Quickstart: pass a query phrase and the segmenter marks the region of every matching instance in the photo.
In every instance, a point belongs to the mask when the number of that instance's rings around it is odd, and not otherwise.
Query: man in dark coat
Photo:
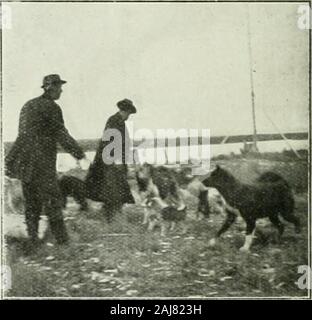
[[[62,214],[61,197],[57,179],[56,165],[57,155],[57,142],[68,152],[77,159],[83,159],[85,156],[82,150],[75,140],[70,135],[65,127],[61,107],[54,101],[60,98],[62,90],[62,85],[67,82],[61,79],[59,75],[54,74],[44,77],[42,87],[45,91],[42,95],[27,102],[23,107],[20,113],[19,123],[18,136],[7,156],[5,160],[6,170],[6,174],[10,177],[20,179],[22,182],[23,192],[25,200],[25,214],[27,229],[31,242],[35,244],[38,240],[38,228],[40,216],[43,208],[48,217],[51,231],[59,244],[66,243],[68,238]]]
[[[102,139],[99,143],[94,160],[89,169],[86,179],[86,185],[88,197],[93,200],[103,202],[103,207],[108,221],[110,222],[114,214],[121,209],[123,204],[128,203],[134,203],[134,199],[131,193],[127,178],[127,161],[129,154],[129,137],[125,122],[129,118],[130,114],[136,113],[136,109],[131,100],[125,99],[118,102],[117,105],[119,111],[108,119],[104,131],[104,135],[115,130],[120,133],[121,141],[120,150],[114,150],[113,147],[108,157],[105,154],[105,148],[109,146],[112,142],[115,142],[113,136],[108,140]],[[116,156],[113,164],[109,162],[107,158]]]

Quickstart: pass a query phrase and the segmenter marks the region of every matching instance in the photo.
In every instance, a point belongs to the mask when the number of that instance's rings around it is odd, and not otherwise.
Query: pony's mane
[[[217,170],[219,170],[219,172],[221,172],[223,177],[227,177],[225,178],[231,183],[238,183],[240,182],[236,179],[238,178],[235,178],[233,174],[232,174],[228,171],[225,169],[219,167]]]

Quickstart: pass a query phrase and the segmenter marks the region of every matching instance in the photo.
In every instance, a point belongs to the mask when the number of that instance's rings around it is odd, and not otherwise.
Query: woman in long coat
[[[92,200],[102,202],[107,219],[110,221],[114,214],[122,208],[123,204],[128,203],[135,203],[134,199],[131,193],[127,178],[127,160],[129,153],[129,137],[125,122],[131,114],[136,113],[136,109],[131,100],[125,99],[118,102],[117,105],[119,111],[108,119],[104,131],[109,134],[111,128],[119,131],[122,140],[121,143],[121,150],[115,150],[112,148],[109,155],[117,158],[115,163],[110,164],[105,155],[104,148],[109,146],[114,140],[114,147],[116,142],[113,137],[108,141],[101,140],[99,143],[94,160],[89,169],[86,179],[86,185],[88,196]]]

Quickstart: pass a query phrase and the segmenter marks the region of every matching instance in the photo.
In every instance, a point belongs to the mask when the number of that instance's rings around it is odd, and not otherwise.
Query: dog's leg
[[[83,211],[87,211],[88,209],[88,203],[85,199],[81,204],[80,206],[80,210]]]
[[[166,232],[166,224],[163,220],[161,223],[161,231],[160,236],[164,237]]]
[[[173,192],[171,196],[172,200],[172,201],[175,205],[177,209],[177,211],[183,211],[186,207],[185,203],[183,199],[183,194],[179,188],[177,186],[177,190],[174,192]]]
[[[160,226],[161,230],[160,235],[162,237],[166,236],[166,231],[169,227],[170,226],[170,222],[167,221],[162,218],[160,218]]]
[[[148,209],[145,207],[144,208],[144,215],[142,224],[144,225],[148,223],[149,213]]]
[[[247,226],[245,240],[244,246],[240,248],[240,251],[243,252],[249,252],[250,247],[252,243],[254,236],[256,224],[255,220],[248,220],[247,222],[246,220]]]
[[[170,231],[173,231],[175,229],[176,223],[177,222],[172,221],[171,224]]]
[[[184,203],[183,198],[180,191],[179,193],[178,191],[177,206],[177,211],[181,211],[185,210],[186,206],[185,201]]]
[[[182,233],[183,235],[187,233],[187,225],[183,223],[182,226]]]
[[[61,203],[62,209],[66,209],[67,203],[67,195],[64,193],[62,193],[61,199]]]
[[[13,194],[15,194],[14,185],[14,179],[9,178],[5,176],[5,190],[4,188],[5,193],[5,197],[7,201],[7,205],[9,209],[12,213],[18,213],[14,204],[14,198]]]
[[[88,208],[88,204],[86,200],[85,195],[81,195],[77,196],[77,202],[78,202],[80,206],[80,210],[82,211],[86,211]]]
[[[155,219],[152,220],[148,219],[149,223],[148,224],[148,231],[153,231],[157,223],[157,220]]]
[[[9,208],[11,212],[16,213],[17,213],[14,207],[13,202],[13,198],[11,193],[9,192],[11,191],[7,192],[7,203]]]
[[[78,202],[80,205],[80,210],[85,211],[89,210],[88,209],[87,195],[87,191],[85,185],[83,185],[82,189],[81,187],[81,192],[77,195],[78,197]]]
[[[227,207],[226,210],[227,215],[226,219],[223,224],[219,231],[217,232],[217,236],[209,241],[209,246],[214,246],[216,243],[216,238],[220,237],[223,233],[227,231],[229,228],[235,221],[237,217],[237,213],[236,213],[235,209],[231,208],[232,207]]]
[[[159,205],[160,209],[163,209],[168,207],[168,204],[163,200],[159,197],[153,197],[152,200],[156,202],[154,203],[158,203],[156,204]]]

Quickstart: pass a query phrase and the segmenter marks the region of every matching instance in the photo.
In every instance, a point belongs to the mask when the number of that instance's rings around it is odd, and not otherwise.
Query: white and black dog
[[[184,196],[186,190],[198,199],[197,218],[202,214],[204,218],[209,218],[210,212],[219,213],[225,211],[226,204],[223,198],[217,190],[205,186],[198,177],[192,175],[192,169],[189,167],[180,167],[174,169],[162,166],[155,167],[149,164],[145,164],[136,167],[136,178],[144,212],[143,224],[148,224],[148,229],[152,230],[159,219],[161,226],[161,234],[163,235],[166,228],[166,224],[171,224],[171,230],[173,230],[176,224],[185,220],[187,212]],[[183,229],[186,233],[186,225],[183,223]]]
[[[172,231],[177,223],[184,221],[186,216],[186,206],[175,176],[174,175],[172,170],[163,166],[155,167],[146,163],[136,168],[136,179],[141,197],[143,203],[141,203],[144,208],[144,215],[143,224],[148,224],[148,230],[153,230],[157,220],[160,220],[161,228],[161,235],[165,235],[166,226],[169,222]]]
[[[24,210],[24,200],[21,181],[17,179],[10,178],[6,175],[4,178],[4,199],[5,213],[21,214]]]

